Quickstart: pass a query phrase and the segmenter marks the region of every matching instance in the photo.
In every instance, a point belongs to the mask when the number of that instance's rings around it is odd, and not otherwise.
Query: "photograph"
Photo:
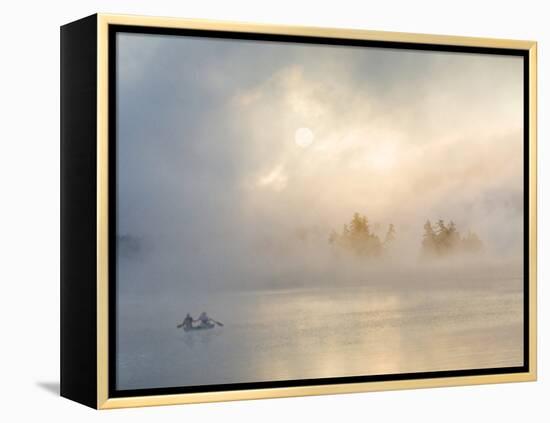
[[[447,375],[524,372],[527,358],[526,285],[528,221],[528,161],[525,112],[525,55],[502,49],[449,48],[390,43],[353,43],[230,34],[144,30],[119,28],[113,34],[111,112],[114,144],[110,144],[113,211],[110,283],[113,290],[114,392],[180,388],[202,391],[253,383],[311,384],[364,377],[379,380]]]
[[[544,3],[533,0],[511,3],[468,0],[443,5],[436,0],[369,2],[354,0],[322,2],[230,0],[116,2],[105,0],[42,2],[3,2],[3,58],[2,185],[3,299],[2,393],[7,400],[0,414],[15,422],[40,422],[50,415],[61,423],[224,423],[337,423],[355,416],[370,423],[547,423],[550,367],[543,364],[550,351],[550,295],[544,295],[545,275],[550,276],[550,225],[544,222],[550,154],[549,129],[550,87],[544,80],[550,73],[550,27]]]

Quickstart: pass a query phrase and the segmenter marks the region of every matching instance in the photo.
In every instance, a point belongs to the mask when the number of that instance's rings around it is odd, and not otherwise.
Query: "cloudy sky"
[[[366,214],[373,223],[395,223],[400,239],[412,248],[419,245],[424,220],[453,219],[462,231],[475,230],[494,254],[505,257],[522,252],[523,188],[522,171],[523,103],[523,63],[520,57],[354,47],[132,34],[117,34],[117,103],[118,234],[136,241],[128,253],[149,261],[160,279],[169,277],[166,269],[178,269],[189,280],[208,280],[243,263],[301,251],[292,247],[294,240],[309,237],[324,248],[331,229],[339,229],[356,211]]]

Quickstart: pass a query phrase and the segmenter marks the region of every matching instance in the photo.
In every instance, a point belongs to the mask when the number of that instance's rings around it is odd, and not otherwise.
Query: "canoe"
[[[198,326],[187,327],[183,328],[185,332],[186,332],[211,329],[215,327],[215,324],[211,323],[207,323],[207,324],[202,323]]]

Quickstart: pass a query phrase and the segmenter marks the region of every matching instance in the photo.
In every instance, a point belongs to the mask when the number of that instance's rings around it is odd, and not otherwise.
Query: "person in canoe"
[[[193,328],[193,321],[194,321],[192,317],[188,312],[183,322],[179,327],[181,327],[185,330],[188,330]]]
[[[202,312],[197,320],[193,319],[191,315],[188,312],[182,323],[177,325],[177,329],[182,328],[186,331],[206,329],[210,329],[216,326],[216,325],[221,326],[225,326],[220,322],[215,320],[209,317],[206,312]],[[194,326],[193,323],[198,322],[199,324]]]
[[[203,311],[195,322],[199,322],[200,323],[200,327],[207,328],[214,326],[215,321],[208,316],[206,312]]]

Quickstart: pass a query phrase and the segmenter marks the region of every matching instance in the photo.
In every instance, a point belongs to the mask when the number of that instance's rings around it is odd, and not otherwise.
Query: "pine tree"
[[[434,255],[437,251],[437,236],[430,221],[431,220],[427,220],[424,225],[424,231],[422,243],[422,250],[425,255],[430,255],[430,256]]]
[[[368,218],[358,213],[354,213],[350,223],[345,225],[341,234],[333,232],[329,238],[329,242],[340,247],[353,251],[356,255],[364,257],[377,256],[382,253],[382,243],[377,235],[371,232],[370,229]]]
[[[350,226],[352,234],[358,236],[362,234],[369,235],[370,233],[368,220],[365,216],[361,216],[359,213],[354,213]]]
[[[466,237],[461,237],[456,225],[452,220],[446,225],[443,219],[437,221],[435,231],[428,219],[424,226],[424,233],[422,243],[422,250],[424,255],[439,256],[445,256],[462,252],[473,252],[480,251],[484,245],[476,234],[470,231]]]
[[[444,220],[439,219],[436,225],[436,252],[440,255],[446,254],[449,249],[449,228],[445,224]]]
[[[447,250],[450,251],[454,251],[458,249],[460,247],[461,241],[460,235],[456,228],[456,227],[455,223],[451,220],[449,223],[447,234]]]

